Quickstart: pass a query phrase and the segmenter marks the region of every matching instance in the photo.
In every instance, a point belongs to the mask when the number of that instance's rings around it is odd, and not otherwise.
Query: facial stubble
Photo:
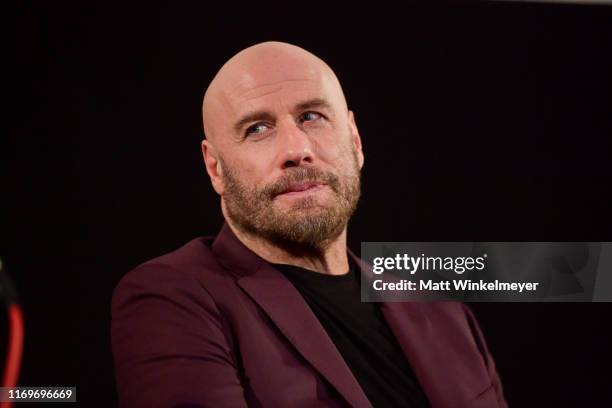
[[[276,245],[319,249],[342,233],[357,206],[360,194],[360,171],[354,146],[349,157],[350,164],[347,174],[336,174],[308,165],[297,166],[288,168],[280,179],[259,189],[250,187],[241,182],[231,167],[220,156],[219,159],[222,169],[225,188],[224,199],[228,215],[234,225],[243,232],[253,236],[262,238]],[[276,196],[287,189],[292,184],[301,182],[320,182],[326,184],[331,190],[333,198],[330,202],[320,202],[318,197],[312,196],[296,199],[289,208],[281,208],[275,201]]]

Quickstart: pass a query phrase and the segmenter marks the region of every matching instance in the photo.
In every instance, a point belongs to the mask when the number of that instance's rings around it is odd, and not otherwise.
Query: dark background
[[[349,229],[350,247],[358,251],[360,241],[611,241],[610,147],[612,108],[610,97],[612,7],[488,2],[411,3],[402,10],[355,4],[332,10],[330,2],[275,5],[256,4],[185,7],[177,4],[79,6],[56,2],[18,2],[5,8],[4,120],[7,127],[0,148],[2,182],[0,186],[0,254],[19,288],[27,326],[21,386],[76,385],[80,407],[116,406],[109,333],[110,295],[120,277],[140,262],[174,249],[196,236],[215,234],[222,222],[218,201],[204,172],[199,148],[202,132],[200,105],[204,90],[221,64],[242,48],[270,39],[292,42],[318,54],[337,72],[359,126],[366,157],[363,179],[364,197]],[[510,406],[598,407],[612,402],[611,304],[474,304],[474,308],[496,360]]]

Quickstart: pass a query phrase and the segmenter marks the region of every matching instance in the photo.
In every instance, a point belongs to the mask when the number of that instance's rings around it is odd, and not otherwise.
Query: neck
[[[280,246],[261,237],[247,233],[236,227],[230,219],[226,216],[226,221],[238,239],[249,249],[262,258],[271,263],[287,264],[300,267],[324,274],[335,275],[345,274],[349,268],[347,252],[346,235],[346,226],[338,236],[329,240],[316,249],[292,245]]]

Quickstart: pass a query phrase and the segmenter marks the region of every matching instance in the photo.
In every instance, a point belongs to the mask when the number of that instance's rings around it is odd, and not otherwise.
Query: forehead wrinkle
[[[227,102],[231,105],[231,108],[234,113],[239,113],[240,111],[269,110],[276,110],[276,108],[266,103],[265,106],[258,107],[257,100],[280,92],[280,94],[274,104],[276,107],[283,106],[286,108],[293,108],[290,101],[286,98],[293,98],[288,95],[283,95],[281,91],[284,89],[284,85],[288,83],[305,83],[305,85],[311,83],[310,79],[292,79],[288,80],[282,80],[270,82],[245,91],[237,95],[228,95],[229,99]],[[316,83],[316,86],[306,86],[301,89],[297,89],[300,100],[315,99],[316,96],[319,99],[325,85],[321,83]]]
[[[256,85],[249,87],[250,86],[244,87],[248,89],[240,90],[243,85],[239,84],[235,86],[233,92],[237,98],[245,96],[248,98],[248,94],[255,92],[263,88],[271,87],[275,87],[276,90],[280,90],[284,84],[315,82],[320,82],[315,78],[303,77],[305,78],[291,79],[281,79],[274,81],[269,81],[265,83]],[[265,96],[275,91],[273,91],[263,93],[261,96]]]
[[[283,89],[282,85],[267,85],[259,87],[253,89],[247,90],[236,96],[238,99],[242,99],[245,101],[249,101],[258,98],[273,94]],[[268,90],[261,93],[257,93],[262,88],[267,88],[271,87],[273,88]],[[254,95],[249,95],[254,93]]]

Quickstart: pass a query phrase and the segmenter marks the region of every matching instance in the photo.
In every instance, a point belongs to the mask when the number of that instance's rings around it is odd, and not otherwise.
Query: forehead
[[[329,100],[333,99],[333,87],[329,80],[324,73],[311,67],[302,67],[298,69],[284,70],[276,66],[270,66],[265,70],[246,70],[238,74],[221,89],[219,96],[219,101],[227,115],[231,117],[240,115],[247,111],[263,109],[270,110],[276,110],[291,109],[295,105],[305,100],[317,98]]]

